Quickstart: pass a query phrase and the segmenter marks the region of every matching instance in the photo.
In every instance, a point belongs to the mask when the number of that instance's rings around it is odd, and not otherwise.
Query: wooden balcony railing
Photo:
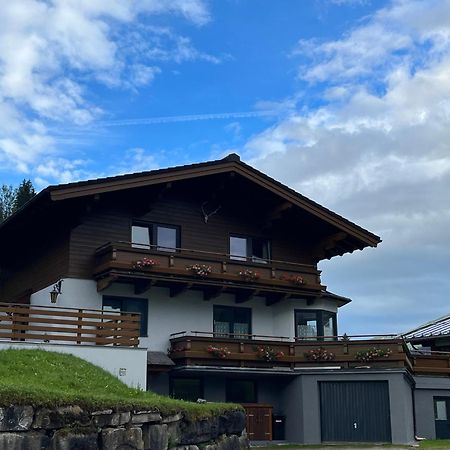
[[[259,261],[233,259],[232,255],[182,248],[170,249],[173,251],[164,251],[153,246],[144,249],[134,247],[131,243],[125,242],[107,243],[95,252],[94,277],[98,280],[109,276],[163,279],[175,281],[189,280],[197,284],[223,284],[240,286],[247,289],[259,289],[263,291],[298,292],[316,294],[325,288],[320,283],[320,273],[314,265],[301,264],[283,261],[271,260],[257,260]],[[210,269],[210,273],[204,276],[197,275],[190,267],[197,264],[206,266]],[[137,268],[136,262],[148,258],[154,261],[155,265]],[[247,270],[252,271],[246,276],[242,273]]]
[[[171,357],[178,365],[221,365],[219,366],[264,368],[271,367],[283,368],[322,367],[346,368],[361,367],[411,367],[406,348],[403,340],[392,336],[379,336],[327,337],[303,340],[294,340],[284,337],[276,337],[252,335],[223,336],[211,333],[193,332],[184,332],[171,335]]]
[[[49,343],[54,342],[61,342],[81,344],[104,345],[135,347],[139,344],[140,322],[140,313],[126,313],[88,309],[81,309],[45,306],[0,303],[0,342],[5,340],[12,341],[28,341]]]

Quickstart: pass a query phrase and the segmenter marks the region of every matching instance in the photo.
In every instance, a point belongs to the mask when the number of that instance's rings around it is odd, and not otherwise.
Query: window
[[[147,336],[148,326],[148,303],[147,299],[129,298],[125,297],[107,296],[103,296],[103,302],[102,309],[106,311],[115,311],[135,313],[141,313],[140,336]]]
[[[197,401],[197,399],[204,397],[203,388],[203,380],[200,378],[171,378],[170,387],[170,395],[174,398],[189,401]]]
[[[222,306],[215,305],[213,313],[213,328],[215,336],[226,336],[231,334],[235,337],[240,337],[251,334],[251,308],[238,307]]]
[[[227,379],[226,386],[226,402],[243,403],[257,403],[257,395],[256,382],[252,380]]]
[[[261,238],[241,237],[232,235],[230,238],[230,259],[245,261],[250,260],[254,262],[266,263],[271,257],[271,252],[269,240]]]
[[[149,249],[151,246],[155,247],[159,251],[175,252],[179,245],[180,238],[179,227],[170,225],[152,224],[145,224],[137,223],[132,225],[132,234],[131,238],[132,242],[132,247],[137,248]]]
[[[444,399],[435,399],[435,420],[441,420],[446,421],[447,419],[447,401]]]
[[[337,329],[336,314],[328,311],[316,310],[295,310],[295,329],[296,337],[305,339],[309,338],[324,337],[330,339],[337,335]]]

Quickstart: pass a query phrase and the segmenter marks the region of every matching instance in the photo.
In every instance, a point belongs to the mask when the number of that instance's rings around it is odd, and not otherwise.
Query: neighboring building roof
[[[147,365],[166,366],[174,366],[175,364],[164,352],[158,351],[148,351],[147,354]]]
[[[447,315],[432,321],[426,323],[414,329],[402,334],[405,339],[420,339],[434,337],[448,337],[450,334],[450,315]]]
[[[311,200],[254,168],[242,162],[237,154],[231,154],[223,159],[200,163],[142,172],[51,186],[47,187],[32,199],[8,219],[0,225],[0,231],[14,222],[26,211],[38,204],[52,203],[64,200],[88,196],[97,194],[171,182],[228,172],[234,172],[246,178],[290,202],[295,206],[302,208],[318,218],[336,227],[345,236],[351,236],[359,242],[352,244],[353,249],[361,249],[367,246],[376,247],[381,241],[380,237]],[[341,255],[349,250],[336,253]]]

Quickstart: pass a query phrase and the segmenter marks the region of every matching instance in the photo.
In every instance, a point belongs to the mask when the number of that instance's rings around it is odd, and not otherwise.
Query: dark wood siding
[[[73,277],[89,278],[92,276],[93,258],[95,250],[102,245],[108,242],[121,241],[130,241],[130,229],[131,219],[129,213],[123,210],[112,210],[97,210],[89,214],[84,215],[80,220],[80,224],[73,228],[70,239],[70,260],[68,276]]]
[[[12,256],[7,267],[5,264],[5,272],[6,278],[1,286],[0,297],[1,301],[17,301],[19,296],[25,291],[35,292],[50,285],[66,275],[68,270],[69,254],[69,231],[61,233],[55,233],[51,238],[46,239],[32,247],[31,246],[26,249],[22,249]]]
[[[90,278],[92,274],[93,256],[96,249],[108,242],[122,241],[127,242],[131,241],[131,225],[133,221],[179,225],[181,235],[180,244],[182,248],[215,252],[224,254],[229,253],[229,234],[238,234],[270,239],[272,246],[272,259],[310,264],[315,264],[309,252],[304,248],[301,241],[297,239],[295,231],[284,228],[269,227],[263,230],[260,217],[245,209],[245,205],[224,204],[220,210],[205,223],[202,214],[200,201],[182,198],[180,193],[175,192],[161,200],[154,201],[145,213],[136,213],[135,209],[124,199],[113,207],[107,202],[82,218],[79,225],[72,230],[70,244],[70,257],[69,276],[76,277]]]

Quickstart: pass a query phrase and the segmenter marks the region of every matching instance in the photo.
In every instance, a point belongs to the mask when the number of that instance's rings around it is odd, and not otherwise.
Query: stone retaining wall
[[[0,408],[0,450],[158,450],[245,450],[249,448],[248,441],[245,431],[245,414],[239,411],[231,411],[217,417],[194,421],[188,421],[180,414],[166,416],[150,411],[117,411],[109,410],[89,412],[77,406],[60,407],[55,409],[35,408],[28,406],[13,406]]]

